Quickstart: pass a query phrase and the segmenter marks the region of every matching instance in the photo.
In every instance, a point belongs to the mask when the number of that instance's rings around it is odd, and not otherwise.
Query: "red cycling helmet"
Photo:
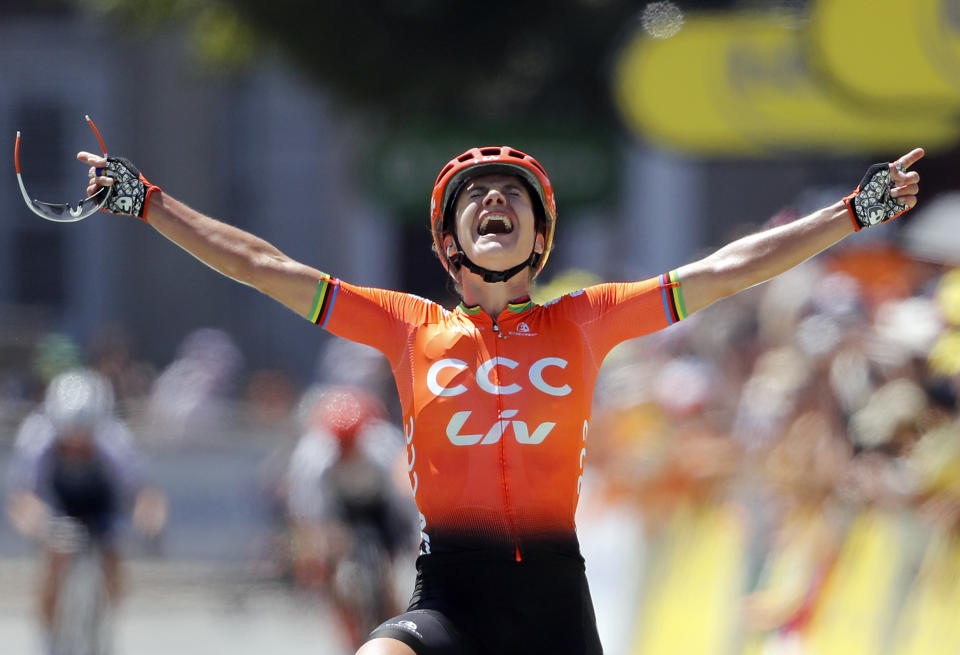
[[[495,272],[487,271],[469,262],[461,252],[459,256],[460,261],[476,272],[483,274],[486,281],[503,281],[528,265],[534,269],[534,278],[543,269],[552,248],[556,221],[556,204],[553,188],[544,168],[535,158],[509,146],[472,148],[447,163],[439,173],[432,193],[430,219],[435,248],[445,268],[449,271],[451,266],[451,258],[446,255],[442,246],[445,219],[451,209],[457,194],[467,180],[482,175],[499,173],[518,176],[534,190],[543,210],[545,222],[545,241],[542,255],[531,255],[531,259],[509,271]]]
[[[336,387],[326,392],[315,402],[308,415],[308,422],[311,427],[330,433],[341,442],[352,442],[362,429],[371,421],[386,418],[386,411],[382,403],[371,394],[360,389],[344,387]]]

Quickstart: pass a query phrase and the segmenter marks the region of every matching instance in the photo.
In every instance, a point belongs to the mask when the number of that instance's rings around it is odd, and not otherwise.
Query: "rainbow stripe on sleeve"
[[[329,320],[336,298],[339,288],[339,279],[324,274],[319,281],[314,302],[308,317],[312,322],[324,329]]]
[[[659,276],[659,281],[664,307],[665,313],[668,319],[668,324],[671,325],[687,317],[687,313],[685,307],[682,293],[682,289],[679,277],[675,270]]]

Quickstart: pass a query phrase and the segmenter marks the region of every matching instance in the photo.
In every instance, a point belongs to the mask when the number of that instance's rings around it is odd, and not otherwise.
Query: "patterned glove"
[[[854,192],[843,199],[857,231],[865,227],[871,227],[898,217],[909,209],[907,205],[899,203],[896,198],[890,197],[890,191],[893,185],[888,163],[877,163],[870,167]]]
[[[162,189],[150,183],[133,163],[126,158],[118,157],[108,157],[106,168],[98,170],[98,175],[102,174],[114,178],[110,193],[103,209],[113,213],[138,217],[146,222],[147,207],[152,193]]]

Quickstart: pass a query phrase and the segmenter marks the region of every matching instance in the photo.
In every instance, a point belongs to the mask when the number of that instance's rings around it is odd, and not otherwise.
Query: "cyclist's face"
[[[467,257],[480,266],[493,270],[503,270],[523,262],[535,247],[542,253],[543,247],[543,236],[536,233],[534,206],[530,195],[525,186],[516,176],[493,174],[476,177],[470,180],[459,194],[454,207],[457,233],[461,245]],[[452,244],[452,237],[448,237],[445,246]]]

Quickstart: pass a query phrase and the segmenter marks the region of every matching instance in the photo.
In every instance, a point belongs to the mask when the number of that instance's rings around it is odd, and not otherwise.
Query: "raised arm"
[[[204,263],[228,277],[253,287],[275,299],[303,316],[309,316],[322,272],[295,261],[261,238],[198,212],[164,192],[157,189],[144,198],[140,217],[169,239]],[[77,156],[78,160],[89,165],[91,180],[86,192],[91,195],[101,186],[112,186],[115,182],[112,169],[101,170],[109,165],[102,156],[80,151]],[[132,209],[118,213],[138,213]],[[136,172],[141,180],[146,180]]]
[[[924,151],[918,147],[887,166],[889,173],[889,193],[887,214],[871,215],[870,211],[883,206],[883,198],[877,198],[879,204],[855,203],[854,198],[862,193],[860,187],[848,198],[793,222],[736,240],[705,258],[679,268],[677,272],[681,285],[687,314],[703,308],[718,300],[773,278],[833,245],[861,227],[888,220],[915,206],[919,189],[919,173],[906,170],[923,156]],[[883,171],[871,168],[868,177],[883,178]],[[866,177],[861,185],[865,194],[868,188]]]

